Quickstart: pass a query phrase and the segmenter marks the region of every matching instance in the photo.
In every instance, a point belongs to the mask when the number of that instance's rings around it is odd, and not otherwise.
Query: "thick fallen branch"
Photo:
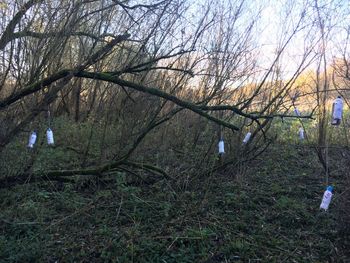
[[[0,50],[4,49],[6,46],[13,38],[14,31],[16,27],[21,20],[22,18],[31,7],[38,3],[40,3],[44,1],[42,0],[29,0],[28,2],[23,5],[13,18],[8,24],[6,28],[0,38]]]
[[[146,93],[163,98],[176,104],[182,107],[190,110],[218,124],[233,130],[240,130],[237,126],[218,118],[214,117],[205,111],[217,111],[228,110],[233,112],[239,115],[253,120],[264,119],[272,119],[276,117],[287,118],[300,118],[311,119],[313,115],[302,116],[288,115],[282,114],[264,115],[258,114],[246,113],[234,106],[228,105],[216,105],[212,106],[202,105],[195,104],[191,102],[183,100],[171,94],[165,92],[157,88],[151,87],[147,87],[143,85],[131,82],[120,78],[110,73],[94,72],[81,71],[74,75],[78,77],[96,79],[114,83],[119,85],[123,87],[127,87]]]
[[[34,177],[30,175],[23,175],[25,174],[18,176],[13,176],[5,178],[0,179],[0,189],[3,189],[25,184],[30,183],[37,183],[45,181],[56,181],[64,183],[72,183],[75,181],[70,178],[60,177],[59,176],[50,178],[43,176],[38,176]]]
[[[111,163],[100,166],[95,167],[86,169],[62,170],[54,170],[37,173],[24,173],[20,175],[11,177],[4,178],[0,179],[0,188],[6,188],[20,184],[40,182],[43,181],[56,181],[70,183],[75,182],[69,178],[76,176],[89,176],[94,175],[102,177],[106,174],[113,170],[121,168],[121,169],[125,166],[140,169],[152,173],[159,175],[169,180],[175,180],[168,175],[165,171],[160,168],[150,164],[144,163],[138,163],[122,159]]]
[[[23,98],[40,90],[44,87],[46,87],[50,85],[56,81],[66,77],[70,74],[71,70],[64,69],[42,80],[36,82],[32,84],[28,85],[21,90],[17,92],[16,92],[4,99],[0,101],[0,110],[7,108],[9,106],[19,100]]]
[[[110,42],[103,47],[97,51],[83,63],[71,69],[64,69],[44,79],[28,85],[4,99],[0,101],[0,110],[4,109],[17,101],[46,87],[52,84],[56,81],[66,77],[70,75],[76,75],[79,71],[83,70],[89,66],[94,64],[100,60],[104,57],[111,51],[113,47],[129,38],[130,34],[128,34],[118,36]]]
[[[124,80],[116,76],[106,73],[98,72],[94,72],[80,71],[75,74],[76,77],[89,78],[97,80],[101,80],[117,84],[120,86],[128,87],[138,91],[146,93],[163,98],[174,103],[183,108],[186,108],[218,124],[233,130],[236,131],[240,129],[238,127],[230,123],[212,116],[201,109],[201,107],[191,102],[183,100],[173,95],[163,91],[157,88],[143,86],[143,85]]]
[[[303,116],[292,115],[282,114],[278,114],[264,115],[257,113],[246,113],[234,106],[228,105],[218,105],[208,106],[204,105],[206,106],[199,106],[200,109],[208,111],[221,111],[226,110],[231,111],[239,115],[253,120],[264,119],[272,119],[277,117],[284,118],[298,118],[309,119],[313,119],[312,114],[310,114]]]
[[[150,164],[139,163],[131,162],[126,160],[126,161],[123,162],[123,164],[129,166],[144,170],[151,172],[156,172],[156,173],[161,175],[165,178],[167,179],[174,180],[173,178],[168,175],[165,171],[158,167]]]

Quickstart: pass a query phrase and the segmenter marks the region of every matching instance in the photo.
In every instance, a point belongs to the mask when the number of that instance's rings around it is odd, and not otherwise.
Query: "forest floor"
[[[28,184],[0,190],[0,262],[267,262],[350,262],[350,223],[346,217],[344,202],[349,198],[349,172],[344,174],[341,169],[335,170],[330,179],[335,189],[334,195],[328,212],[319,211],[319,207],[325,187],[324,178],[315,153],[308,147],[288,145],[272,146],[257,160],[238,171],[229,170],[188,181],[185,187],[179,187],[180,183],[175,184],[165,180],[148,185],[131,183],[122,173],[115,179],[87,184],[78,183],[66,185],[55,183]],[[336,164],[341,166],[349,157],[339,158],[335,156]]]

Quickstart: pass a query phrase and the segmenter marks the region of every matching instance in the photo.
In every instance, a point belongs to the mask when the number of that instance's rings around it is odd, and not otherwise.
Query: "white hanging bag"
[[[224,154],[225,153],[224,148],[224,141],[221,139],[218,144],[219,152],[219,154]]]
[[[343,101],[340,95],[334,100],[333,105],[332,116],[332,120],[331,124],[334,125],[339,125],[341,122],[343,110]]]
[[[30,134],[28,143],[27,147],[29,148],[33,148],[35,143],[36,143],[37,136],[35,131],[34,131]]]
[[[246,144],[249,140],[251,136],[251,132],[248,132],[245,137],[243,141],[243,144]]]
[[[300,127],[298,132],[299,138],[300,140],[304,140],[305,136],[304,138],[304,129],[301,127]]]
[[[326,211],[327,211],[333,194],[332,193],[333,188],[332,186],[328,186],[326,191],[324,193],[322,201],[320,207],[320,209],[322,209]]]
[[[48,128],[46,133],[47,135],[47,141],[48,145],[54,145],[54,139],[52,130],[49,128]]]

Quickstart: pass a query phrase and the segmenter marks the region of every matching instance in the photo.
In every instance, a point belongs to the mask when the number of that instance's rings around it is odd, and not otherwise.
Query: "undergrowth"
[[[349,237],[342,212],[346,194],[346,176],[339,170],[333,173],[330,179],[335,188],[334,198],[328,212],[319,211],[319,206],[325,186],[321,167],[316,161],[316,156],[310,148],[301,146],[275,145],[256,160],[247,164],[246,169],[240,169],[240,175],[233,169],[196,177],[185,184],[179,180],[175,182],[161,180],[148,184],[135,180],[128,174],[117,172],[108,176],[102,180],[94,177],[78,179],[72,185],[55,182],[45,182],[14,187],[0,192],[0,262],[349,262]],[[343,165],[338,152],[330,153],[332,166]]]

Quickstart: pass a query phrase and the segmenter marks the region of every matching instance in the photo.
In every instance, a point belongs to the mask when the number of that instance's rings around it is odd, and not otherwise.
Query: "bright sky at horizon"
[[[245,0],[242,10],[242,24],[236,24],[242,27],[247,26],[251,19],[257,18],[256,26],[254,30],[253,42],[255,43],[258,56],[258,64],[261,70],[267,70],[276,58],[277,54],[288,40],[288,42],[279,60],[279,69],[284,78],[290,77],[297,69],[304,57],[306,51],[310,51],[309,57],[305,63],[307,64],[311,63],[310,68],[316,69],[316,64],[311,62],[323,47],[320,41],[321,35],[321,30],[319,24],[319,14],[324,26],[325,32],[327,60],[330,64],[334,58],[339,56],[340,52],[345,46],[339,43],[343,43],[347,36],[345,29],[350,23],[350,1],[335,0]],[[238,6],[242,1],[220,1],[228,6],[230,5],[234,7]],[[196,2],[197,6],[204,5],[205,0]],[[316,6],[316,2],[319,8],[317,12]],[[220,2],[212,1],[214,4]]]
[[[345,47],[340,44],[347,38],[347,33],[346,28],[350,23],[350,1],[335,0],[315,1],[295,1],[281,0],[277,1],[271,0],[266,0],[267,4],[261,15],[263,25],[266,25],[262,35],[261,44],[263,52],[267,54],[266,58],[274,58],[273,54],[280,48],[280,43],[275,41],[288,37],[295,28],[300,18],[304,15],[300,28],[292,38],[284,53],[281,65],[286,76],[293,74],[301,61],[307,49],[312,49],[310,56],[310,63],[316,54],[322,49],[321,38],[320,18],[324,26],[325,33],[324,35],[326,43],[325,50],[328,63],[329,65],[335,57],[339,57],[341,50]],[[309,68],[316,69],[316,62],[314,61]],[[319,10],[316,9],[316,1]]]

